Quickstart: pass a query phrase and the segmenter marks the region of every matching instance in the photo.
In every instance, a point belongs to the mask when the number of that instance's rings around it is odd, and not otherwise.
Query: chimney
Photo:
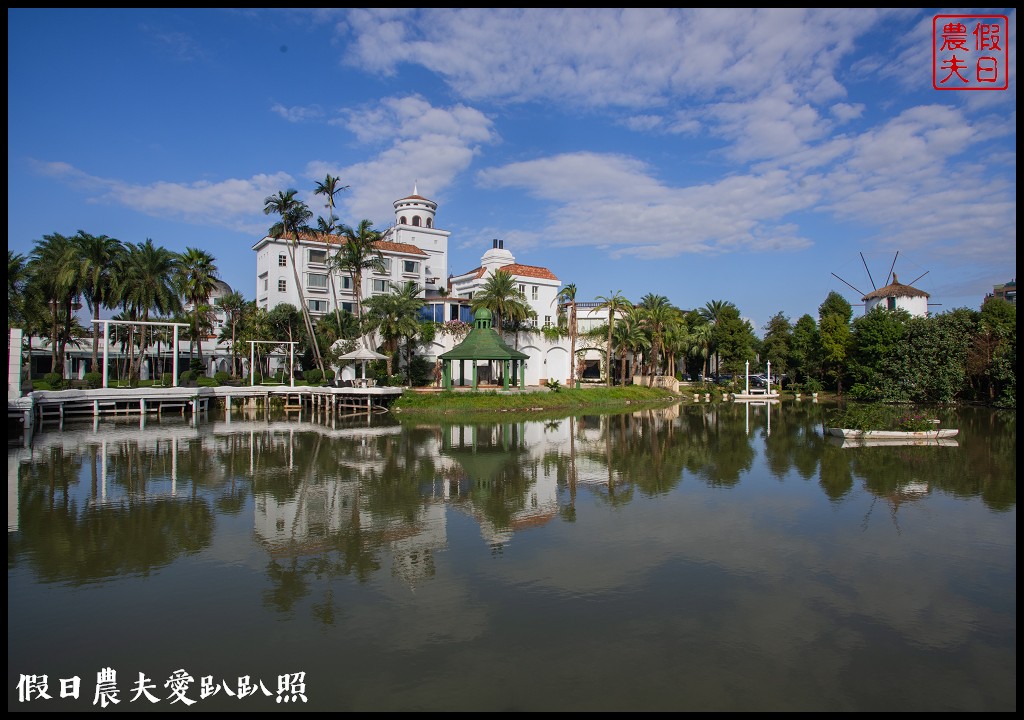
[[[492,249],[497,249],[498,247],[498,241],[497,239],[493,239],[492,244]]]
[[[504,240],[499,240],[498,243],[499,243],[498,245],[499,249],[503,249],[504,246],[503,241]]]

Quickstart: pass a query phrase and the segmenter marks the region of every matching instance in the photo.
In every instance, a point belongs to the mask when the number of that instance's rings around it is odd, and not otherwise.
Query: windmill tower
[[[835,273],[832,275],[860,294],[866,314],[879,306],[888,310],[905,310],[913,317],[928,317],[930,305],[937,304],[928,302],[930,295],[912,285],[928,272],[923,273],[909,283],[901,283],[894,271],[899,252],[897,250],[885,280],[885,284],[881,287],[876,286],[863,254],[859,253],[873,290],[865,293]]]

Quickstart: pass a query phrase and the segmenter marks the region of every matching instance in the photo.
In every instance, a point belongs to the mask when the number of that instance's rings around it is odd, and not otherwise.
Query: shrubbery
[[[99,389],[102,385],[102,375],[98,372],[87,372],[84,377],[85,382],[88,388],[93,389]]]

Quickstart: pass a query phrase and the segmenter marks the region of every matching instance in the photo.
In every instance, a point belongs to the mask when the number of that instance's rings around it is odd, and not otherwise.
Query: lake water
[[[822,438],[822,405],[784,400],[769,405],[688,403],[663,409],[490,424],[258,415],[176,420],[102,420],[38,431],[28,447],[9,443],[8,610],[8,710],[199,710],[476,711],[678,710],[1011,711],[1016,710],[1016,413],[976,408],[941,410],[938,417],[961,432],[950,445],[848,448]]]

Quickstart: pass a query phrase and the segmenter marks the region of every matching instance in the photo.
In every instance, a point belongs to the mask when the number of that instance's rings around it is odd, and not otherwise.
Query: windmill
[[[915,283],[930,272],[928,270],[907,283],[901,283],[894,271],[899,252],[898,250],[894,256],[885,279],[885,283],[880,288],[876,285],[863,253],[859,253],[873,291],[866,293],[835,273],[830,273],[835,277],[858,293],[864,302],[865,314],[880,305],[889,310],[904,309],[912,315],[928,317],[928,306],[942,304],[928,302],[929,294],[914,287]]]

